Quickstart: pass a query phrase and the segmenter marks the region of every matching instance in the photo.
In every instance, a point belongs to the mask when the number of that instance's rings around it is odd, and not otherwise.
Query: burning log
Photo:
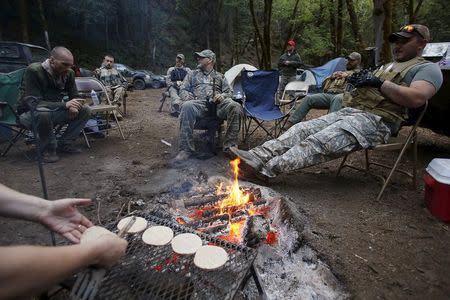
[[[270,229],[270,225],[269,221],[262,216],[258,215],[248,217],[246,229],[244,233],[244,240],[248,247],[252,247],[257,246],[260,242],[265,240]]]

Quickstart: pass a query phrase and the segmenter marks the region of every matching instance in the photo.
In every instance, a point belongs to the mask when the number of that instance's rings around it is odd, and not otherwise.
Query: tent
[[[332,60],[321,66],[314,68],[310,69],[310,70],[313,74],[316,81],[316,83],[315,90],[316,90],[320,91],[324,80],[333,73],[337,71],[344,71],[346,70],[346,66],[347,60],[344,58],[340,57]]]
[[[226,71],[224,75],[233,91],[235,94],[239,91],[241,93],[243,93],[240,76],[242,71],[245,70],[252,71],[257,70],[257,68],[251,65],[247,64],[239,64],[234,66],[227,71]]]

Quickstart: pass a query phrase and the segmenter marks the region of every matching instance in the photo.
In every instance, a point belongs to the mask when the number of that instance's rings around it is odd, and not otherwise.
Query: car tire
[[[133,81],[133,85],[134,89],[139,90],[144,90],[146,85],[145,86],[145,81],[141,79],[136,79]]]
[[[157,81],[153,81],[151,84],[152,88],[157,89],[161,88],[162,86],[161,82]]]

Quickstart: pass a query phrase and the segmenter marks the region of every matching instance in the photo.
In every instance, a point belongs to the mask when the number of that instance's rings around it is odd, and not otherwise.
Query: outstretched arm
[[[125,254],[127,243],[124,239],[109,235],[103,235],[96,240],[76,245],[57,247],[40,247],[30,246],[0,247],[0,299],[22,299],[27,296],[35,295],[43,291],[73,274],[90,265],[95,265],[107,267],[114,263]]]
[[[398,104],[411,108],[416,108],[421,106],[437,92],[435,87],[430,83],[422,80],[412,82],[409,87],[405,86],[398,85],[389,81],[384,81],[380,89],[382,93],[390,99]]]
[[[75,198],[50,201],[37,197],[21,193],[13,190],[1,184],[0,185],[0,215],[10,217],[19,218],[32,221],[39,222],[73,242],[78,243],[81,235],[87,227],[94,225],[76,209],[76,206],[89,204],[92,200],[88,199],[79,199]]]

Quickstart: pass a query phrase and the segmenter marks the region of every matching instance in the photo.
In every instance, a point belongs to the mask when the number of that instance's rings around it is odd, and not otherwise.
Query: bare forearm
[[[427,83],[423,83],[409,86],[402,86],[386,80],[381,87],[381,92],[390,99],[394,102],[403,106],[410,108],[414,108],[422,106],[435,92],[434,87]]]
[[[0,247],[0,299],[19,298],[34,295],[63,280],[72,274],[92,264],[96,264],[96,256],[93,250],[89,247],[81,245],[72,245],[74,246],[54,247],[39,247],[29,246],[7,247]]]
[[[12,217],[24,219],[34,221],[38,221],[38,217],[40,213],[45,209],[49,202],[41,198],[21,193],[13,190],[1,184],[0,185],[0,215],[8,217]]]

